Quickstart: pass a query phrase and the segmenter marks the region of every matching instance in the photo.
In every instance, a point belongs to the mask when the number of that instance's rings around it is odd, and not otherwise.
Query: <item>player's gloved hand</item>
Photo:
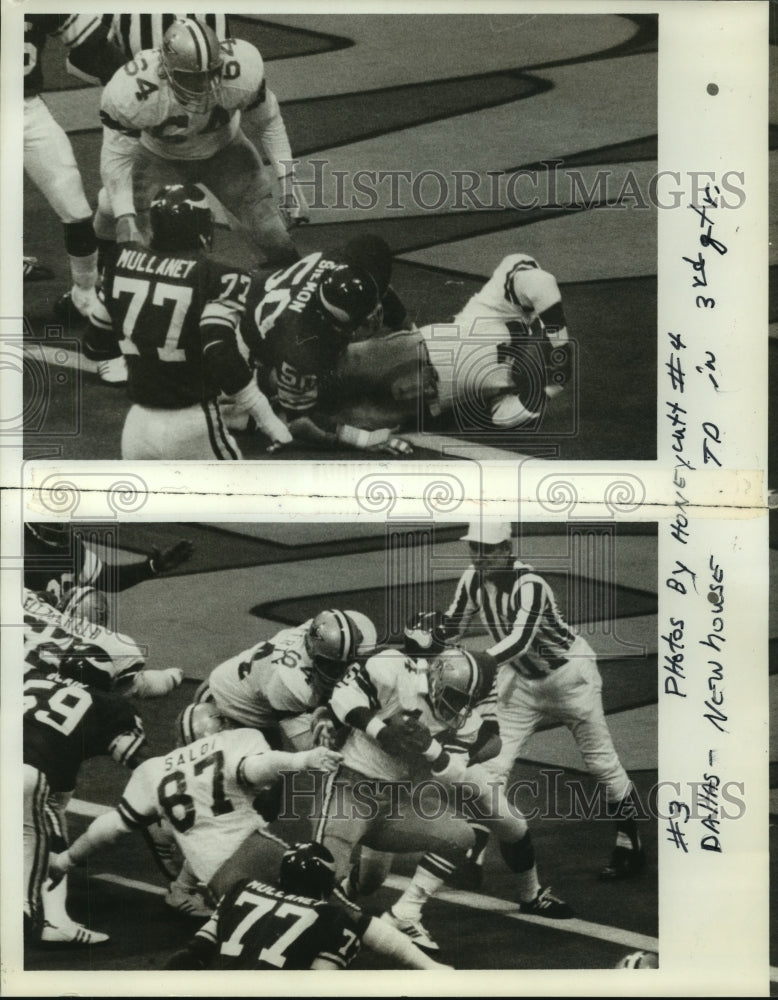
[[[189,540],[181,539],[172,546],[164,550],[155,547],[149,556],[149,565],[152,572],[156,575],[171,571],[190,559],[193,552],[193,543]]]
[[[292,228],[298,225],[310,222],[310,210],[301,186],[292,182],[283,196],[279,206],[281,213],[288,228]]]
[[[413,448],[408,442],[401,438],[397,437],[389,437],[387,440],[366,449],[368,451],[375,453],[385,453],[399,456],[409,455],[413,453]]]
[[[325,705],[316,709],[311,716],[311,728],[312,738],[315,746],[322,746],[330,749],[334,748],[335,743],[336,729],[335,725]]]
[[[404,629],[404,651],[411,656],[424,656],[433,655],[442,651],[445,647],[445,633],[443,627],[443,616],[441,612],[435,611],[431,612],[420,612],[410,624]]]
[[[138,228],[135,215],[128,214],[119,217],[116,221],[116,243],[134,242],[143,243],[144,241]]]
[[[304,752],[304,766],[312,770],[334,771],[342,760],[341,754],[325,746],[317,746],[311,750]]]
[[[540,413],[529,410],[516,394],[505,394],[491,404],[491,420],[495,427],[508,429],[516,428],[540,417]]]
[[[132,694],[142,698],[149,698],[162,697],[181,685],[183,678],[183,671],[179,668],[168,668],[161,670],[145,670],[137,674],[133,683]]]

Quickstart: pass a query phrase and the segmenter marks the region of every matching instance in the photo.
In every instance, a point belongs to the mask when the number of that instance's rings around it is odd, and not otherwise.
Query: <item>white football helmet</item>
[[[219,101],[223,63],[223,56],[217,36],[206,23],[192,19],[178,19],[165,32],[160,50],[162,68],[176,97],[183,107],[195,113],[205,113]]]
[[[473,710],[481,679],[479,668],[474,657],[462,648],[455,647],[442,651],[430,664],[428,670],[429,700],[436,717],[448,727],[455,730],[462,727]]]
[[[77,629],[86,622],[105,628],[109,626],[110,610],[110,602],[106,593],[91,586],[78,586],[71,589],[59,602],[58,609],[63,615],[67,622]]]
[[[314,677],[326,688],[331,688],[343,675],[347,666],[359,656],[371,651],[377,640],[376,628],[367,617],[358,612],[334,610],[326,610],[319,613],[311,622],[305,636],[305,648],[312,661]]]
[[[179,715],[176,726],[179,746],[184,746],[202,738],[217,733],[228,727],[226,719],[220,714],[216,705],[212,702],[205,701],[188,705]]]

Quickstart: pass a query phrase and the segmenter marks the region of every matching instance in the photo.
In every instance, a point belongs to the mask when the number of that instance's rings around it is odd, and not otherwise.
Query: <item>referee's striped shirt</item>
[[[587,642],[570,629],[559,613],[551,587],[529,566],[516,560],[512,568],[482,574],[472,566],[460,578],[453,600],[444,618],[445,629],[448,635],[460,634],[475,614],[479,613],[494,642],[488,651],[499,664],[509,663],[523,676],[535,679],[547,676],[569,660],[573,645],[577,643],[576,654],[592,654]]]
[[[109,40],[121,48],[127,58],[133,57],[141,50],[158,48],[161,44],[165,32],[177,18],[184,17],[191,19],[196,18],[204,22],[213,29],[218,39],[223,40],[229,37],[229,26],[226,14],[185,15],[148,13],[102,15],[102,21],[109,31]]]

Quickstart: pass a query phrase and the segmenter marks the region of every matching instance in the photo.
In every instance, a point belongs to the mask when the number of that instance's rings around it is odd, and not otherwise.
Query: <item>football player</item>
[[[25,675],[23,731],[25,926],[30,938],[47,943],[97,944],[107,940],[108,935],[88,929],[77,923],[66,913],[66,882],[46,887],[51,851],[61,852],[67,845],[65,809],[75,787],[79,769],[84,760],[105,755],[131,768],[140,764],[145,736],[142,723],[129,702],[113,690],[113,681],[100,662],[96,665],[91,647],[83,645],[71,648],[60,660],[58,676],[34,670]]]
[[[557,396],[571,380],[572,366],[568,330],[556,279],[527,254],[519,253],[505,257],[487,282],[449,323],[437,323],[351,344],[342,359],[339,370],[341,393],[348,403],[342,418],[366,429],[390,423],[402,425],[417,419],[421,406],[431,418],[453,411],[466,423],[509,430],[537,423],[549,401]]]
[[[92,352],[99,350],[112,363],[125,361],[131,407],[124,424],[121,449],[123,459],[240,459],[241,451],[224,423],[218,401],[219,392],[231,394],[236,410],[248,413],[275,448],[289,442],[292,436],[261,393],[237,346],[236,331],[245,307],[250,281],[247,272],[216,263],[206,255],[213,238],[213,215],[202,190],[192,183],[162,187],[150,207],[152,238],[148,251],[138,244],[123,244],[113,267],[108,270],[99,302],[90,319],[93,327]]]
[[[363,944],[409,968],[418,969],[447,969],[426,956],[393,928],[365,914],[351,915],[339,905],[328,903],[335,882],[335,865],[331,854],[321,843],[296,843],[283,854],[278,878],[279,888],[255,879],[240,881],[222,898],[212,918],[199,930],[186,947],[173,954],[165,964],[167,970],[220,969],[309,970],[334,971],[349,968]]]
[[[88,64],[95,73],[105,75],[109,66],[115,67],[122,59],[121,53],[108,40],[108,31],[97,16],[81,14],[24,14],[24,171],[39,189],[64,226],[65,248],[69,259],[72,288],[60,305],[60,312],[65,318],[68,305],[85,316],[93,305],[97,280],[97,244],[92,222],[92,210],[86,198],[81,177],[70,141],[61,126],[54,119],[40,95],[43,88],[42,56],[48,36],[58,38],[68,50],[68,68],[72,70]],[[35,258],[25,258],[25,279],[41,278],[33,265],[27,266]]]
[[[502,749],[489,766],[503,781],[507,779],[526,739],[546,720],[554,720],[568,727],[589,772],[604,788],[609,808],[615,819],[616,837],[611,857],[599,873],[603,880],[618,880],[641,874],[646,862],[640,838],[633,785],[619,759],[602,708],[602,682],[594,653],[585,638],[573,631],[562,618],[549,584],[530,566],[514,558],[510,522],[473,522],[462,539],[467,543],[472,562],[460,578],[452,601],[437,632],[444,641],[462,637],[470,621],[478,615],[494,641],[486,653],[497,666],[497,713]]]
[[[321,404],[326,396],[338,398],[335,387],[337,366],[350,341],[363,328],[382,323],[382,290],[367,263],[360,266],[353,255],[314,252],[288,268],[254,280],[241,331],[251,364],[257,365],[261,387],[274,398],[293,435],[325,447],[340,446],[359,448],[380,447],[385,450],[409,453],[411,447],[398,439],[392,439],[388,430],[374,437],[337,420]]]
[[[51,604],[55,605],[66,599],[74,586],[92,586],[105,594],[125,590],[145,580],[153,579],[162,574],[173,570],[191,557],[193,543],[183,538],[165,550],[154,548],[143,560],[124,563],[104,561],[93,547],[85,543],[90,529],[72,525],[68,522],[24,522],[24,586],[32,591],[48,593]],[[94,532],[93,544],[100,544],[100,532]]]
[[[489,682],[474,655],[453,647],[428,660],[411,658],[398,650],[382,650],[362,665],[354,665],[334,689],[328,706],[338,722],[350,728],[342,745],[343,763],[330,780],[316,837],[332,850],[340,877],[348,874],[353,847],[365,841],[376,851],[403,853],[427,851],[403,895],[383,917],[427,951],[439,947],[420,922],[425,901],[439,889],[463,861],[475,838],[469,825],[441,800],[440,789],[467,786],[482,818],[498,835],[505,863],[516,874],[520,911],[554,919],[569,918],[573,911],[539,884],[531,837],[525,819],[508,805],[499,787],[490,787],[484,771],[470,765],[470,749],[477,743],[482,721],[474,707]],[[419,782],[424,777],[417,805],[390,793],[393,782]],[[359,808],[372,781],[370,813]],[[436,802],[432,811],[429,795]]]
[[[340,761],[340,754],[324,746],[296,753],[271,750],[263,736],[255,729],[230,728],[211,704],[199,704],[182,717],[182,741],[198,733],[206,734],[163,755],[146,760],[133,774],[117,807],[99,816],[69,848],[52,859],[52,870],[59,874],[67,873],[74,865],[83,863],[94,850],[164,818],[172,829],[177,845],[198,879],[217,900],[240,879],[261,876],[271,879],[286,844],[269,833],[253,805],[256,794],[283,771],[334,770]]]
[[[104,126],[100,173],[105,190],[99,199],[94,231],[103,240],[138,241],[148,237],[147,215],[152,197],[161,186],[173,183],[200,182],[206,185],[267,258],[269,266],[283,265],[299,257],[288,234],[285,219],[276,203],[276,189],[286,186],[283,205],[301,221],[307,219],[307,207],[300,189],[293,183],[293,158],[277,99],[265,82],[263,61],[256,48],[243,40],[221,40],[206,23],[192,18],[176,20],[167,30],[159,48],[143,50],[114,75],[102,93],[101,118]],[[259,128],[264,152],[274,166],[275,175],[270,177],[257,150],[241,130],[241,116],[252,116]]]
[[[73,589],[57,608],[48,602],[48,595],[40,595],[25,589],[23,602],[25,671],[58,672],[62,662],[69,662],[78,654],[84,667],[102,676],[106,687],[122,688],[122,693],[143,698],[164,696],[182,684],[183,672],[179,667],[147,671],[144,654],[133,639],[109,627],[109,614],[106,595],[90,587]],[[93,675],[87,682],[96,683]]]

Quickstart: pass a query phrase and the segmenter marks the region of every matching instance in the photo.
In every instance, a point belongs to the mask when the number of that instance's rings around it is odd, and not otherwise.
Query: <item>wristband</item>
[[[433,738],[432,742],[428,748],[423,754],[425,759],[430,762],[434,762],[442,754],[443,749],[439,742]]]
[[[378,736],[378,735],[386,726],[383,721],[376,717],[373,717],[369,722],[365,728],[365,733],[376,741]]]

